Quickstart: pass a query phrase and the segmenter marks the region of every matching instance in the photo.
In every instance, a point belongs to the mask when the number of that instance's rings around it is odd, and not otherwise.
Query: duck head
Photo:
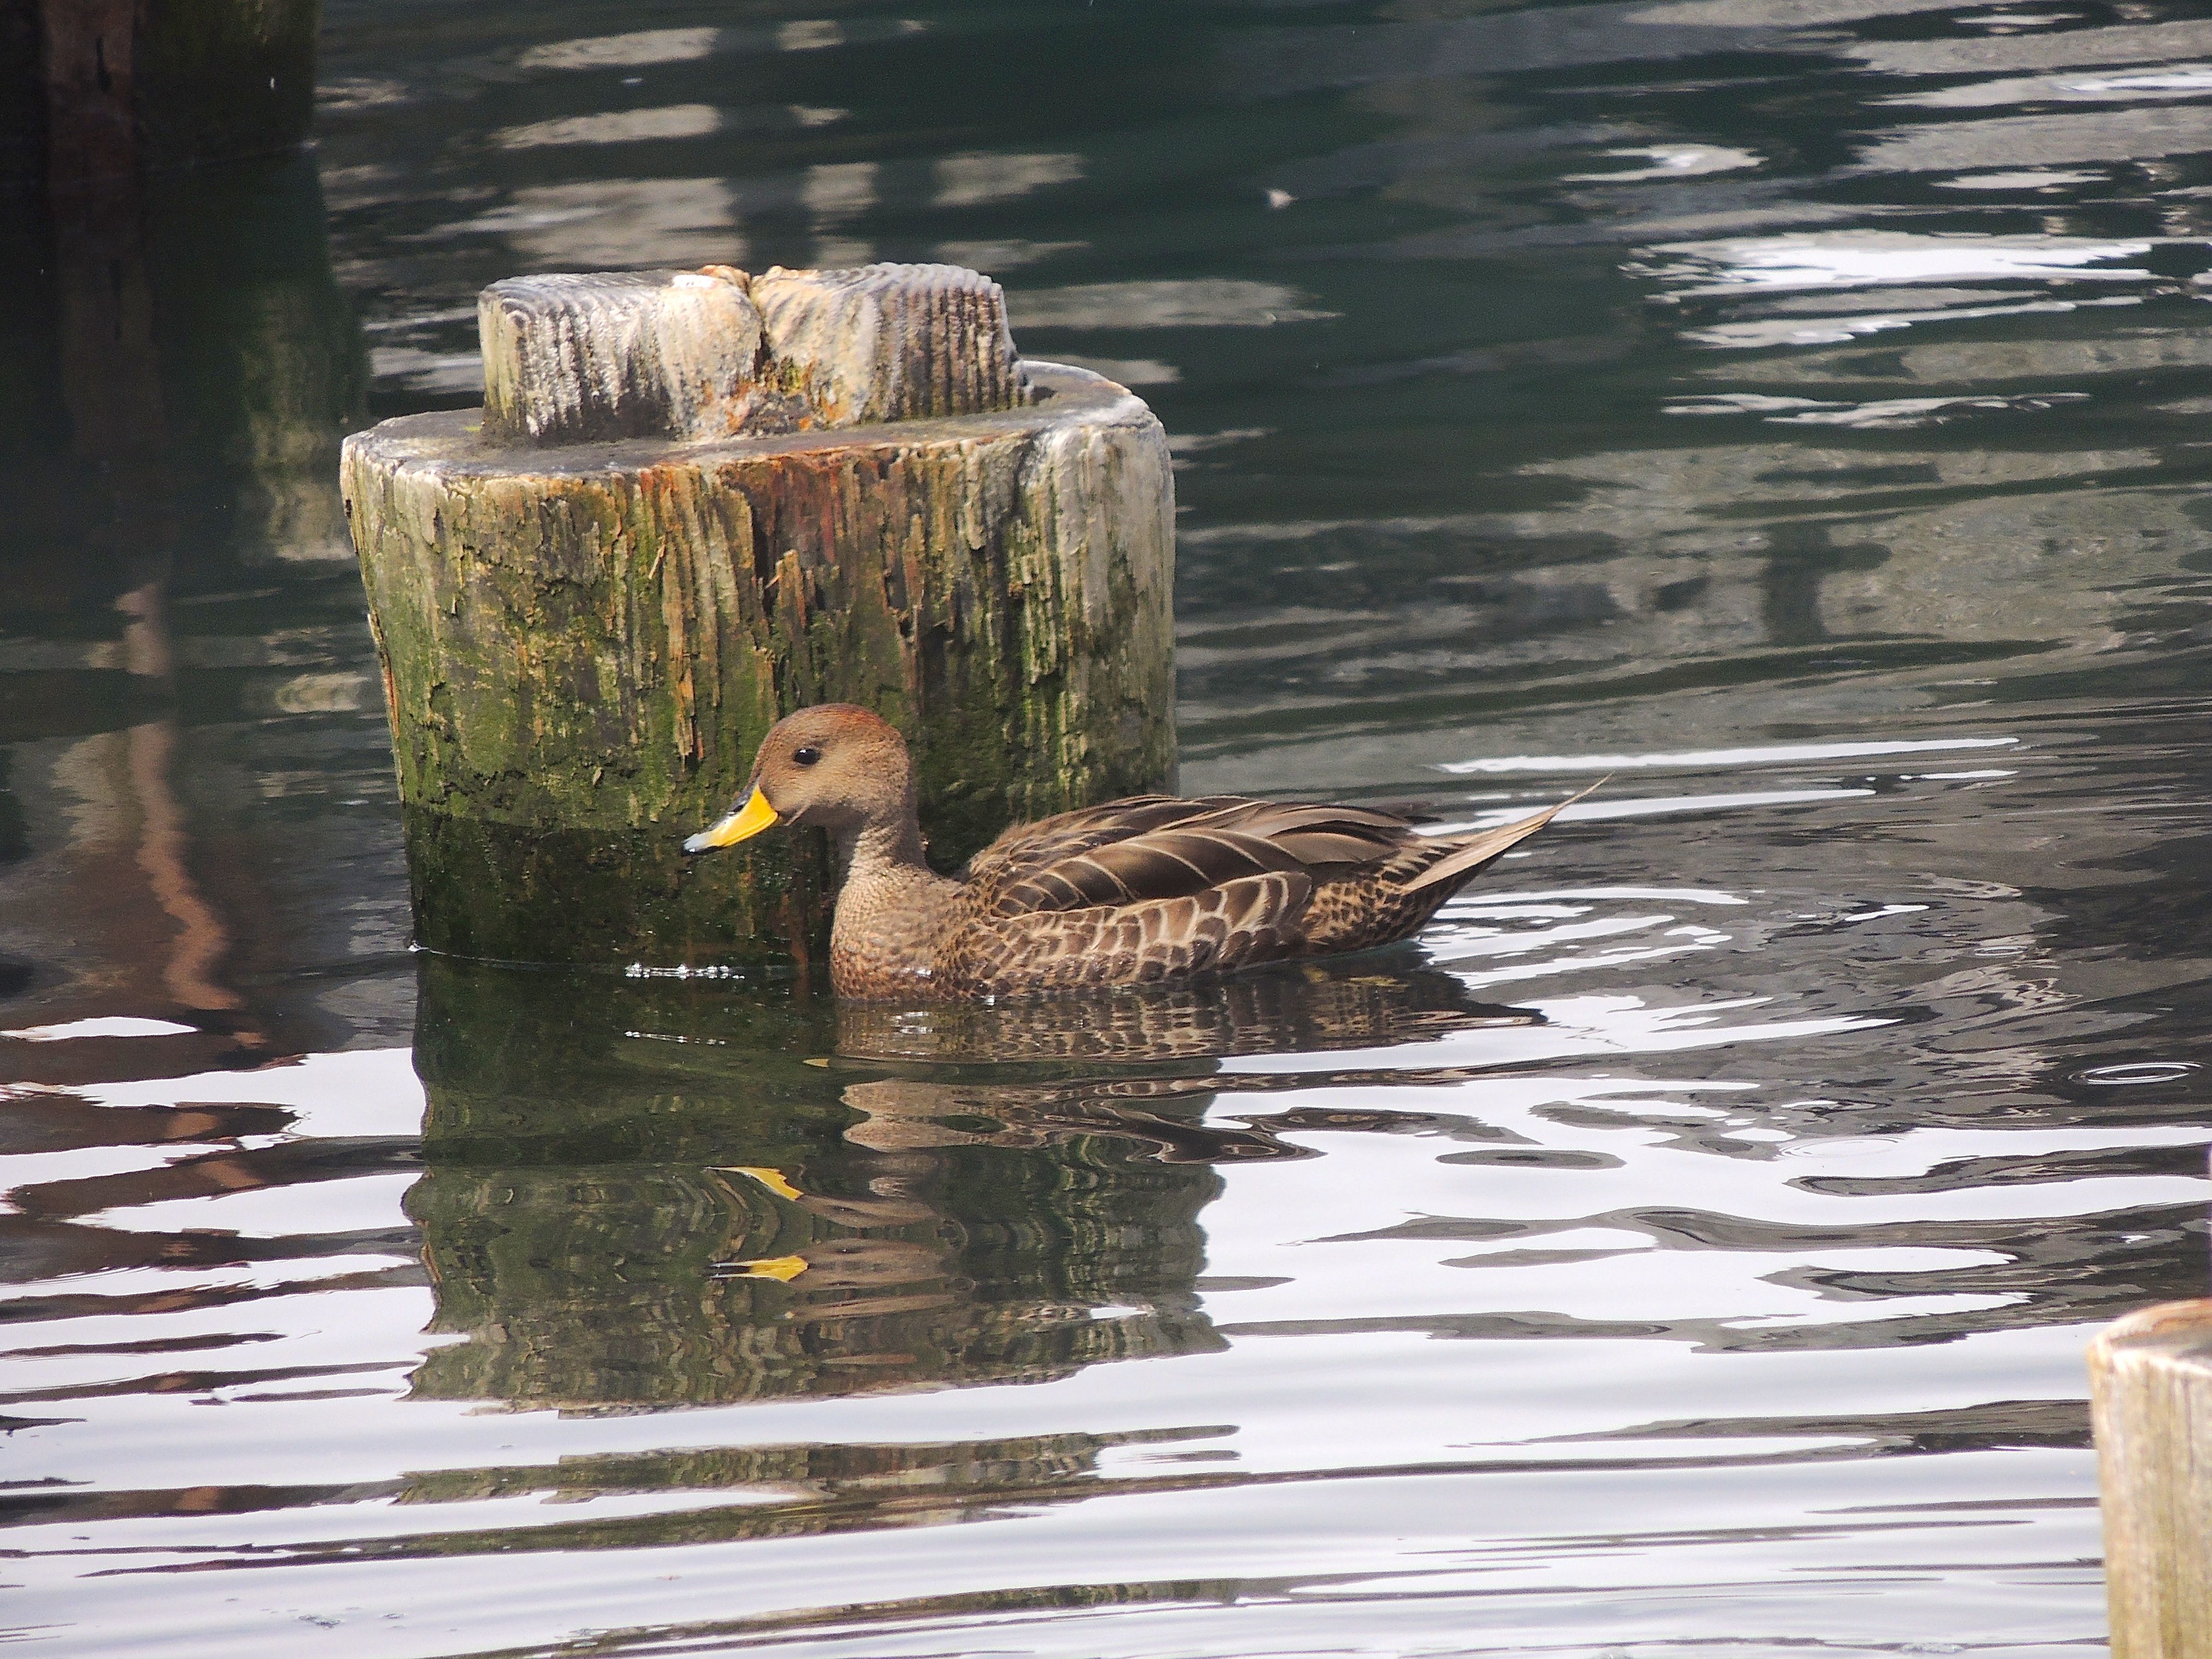
[[[748,787],[723,817],[683,844],[691,854],[733,845],[775,825],[819,827],[842,839],[877,823],[894,823],[914,814],[914,777],[905,741],[897,730],[870,711],[855,705],[835,703],[802,708],[773,726],[758,751]]]

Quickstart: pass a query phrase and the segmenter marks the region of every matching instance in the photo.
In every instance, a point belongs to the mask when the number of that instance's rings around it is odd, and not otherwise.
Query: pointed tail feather
[[[1529,817],[1461,841],[1455,849],[1405,885],[1404,891],[1419,891],[1447,882],[1455,883],[1469,879],[1492,861],[1544,828],[1559,811],[1585,798],[1609,780],[1609,774],[1576,794]]]

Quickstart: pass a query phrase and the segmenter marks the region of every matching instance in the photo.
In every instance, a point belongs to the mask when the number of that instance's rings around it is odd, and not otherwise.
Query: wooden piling
[[[2093,1425],[2098,1450],[2112,1659],[2212,1659],[2212,1298],[2155,1305],[2113,1322],[2094,1340],[2089,1350]]]
[[[766,727],[793,707],[834,699],[874,708],[914,743],[933,858],[951,866],[1009,823],[1164,785],[1172,777],[1172,488],[1164,431],[1139,399],[1091,373],[1018,359],[994,283],[957,267],[879,265],[851,271],[698,271],[532,277],[493,285],[482,302],[486,409],[396,419],[347,441],[342,482],[383,663],[404,809],[418,939],[431,949],[507,959],[697,964],[771,958],[802,946],[825,896],[818,854],[770,836],[751,855],[687,864],[679,843],[736,795]]]
[[[319,0],[27,0],[0,10],[0,179],[45,174],[50,187],[62,193],[130,174],[281,151],[305,140],[312,117]]]

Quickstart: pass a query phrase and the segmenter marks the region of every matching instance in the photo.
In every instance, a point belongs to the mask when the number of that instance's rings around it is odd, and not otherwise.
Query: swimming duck
[[[830,959],[834,990],[843,999],[955,1001],[1186,979],[1277,960],[1364,950],[1410,937],[1463,884],[1548,822],[1566,802],[1478,835],[1424,836],[1401,817],[1352,805],[1275,802],[1231,797],[1137,796],[1012,828],[975,854],[958,878],[939,876],[925,862],[913,769],[904,738],[890,725],[858,705],[825,703],[794,712],[763,740],[746,793],[726,816],[683,845],[692,854],[738,843],[776,825],[821,827],[831,836],[846,875],[833,915]]]

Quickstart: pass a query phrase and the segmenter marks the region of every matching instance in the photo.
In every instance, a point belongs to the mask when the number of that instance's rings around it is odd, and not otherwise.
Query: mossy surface
[[[1172,511],[1164,435],[1136,398],[1081,371],[1047,370],[1042,403],[1018,411],[690,447],[636,442],[520,452],[485,447],[469,413],[410,416],[348,441],[343,465],[347,510],[370,598],[409,827],[418,935],[433,948],[527,960],[697,962],[804,946],[798,903],[818,908],[819,852],[811,848],[685,866],[674,849],[739,794],[761,737],[780,714],[815,702],[850,701],[878,710],[914,742],[933,859],[950,868],[1009,823],[1167,784],[1172,778]]]

